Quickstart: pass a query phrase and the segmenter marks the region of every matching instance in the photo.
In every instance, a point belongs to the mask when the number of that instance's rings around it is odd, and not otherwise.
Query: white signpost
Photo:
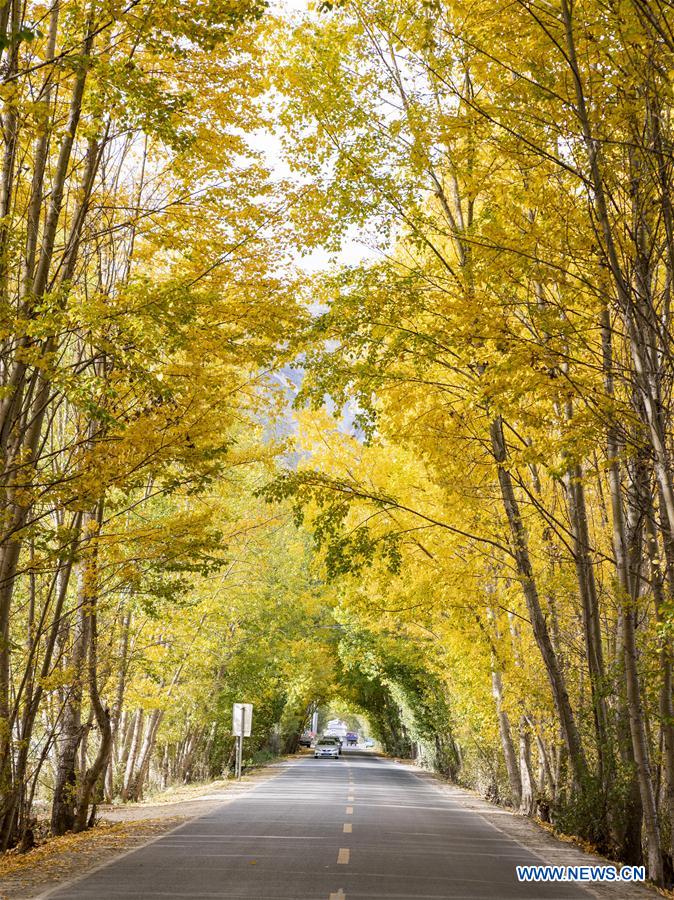
[[[232,734],[237,737],[235,772],[237,780],[241,779],[243,744],[243,738],[251,736],[253,708],[253,705],[248,703],[234,703],[233,708]]]

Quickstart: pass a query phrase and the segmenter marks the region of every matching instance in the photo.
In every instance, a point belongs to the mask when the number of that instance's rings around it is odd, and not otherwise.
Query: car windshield
[[[332,746],[336,743],[334,739],[321,739],[319,742],[319,746]]]

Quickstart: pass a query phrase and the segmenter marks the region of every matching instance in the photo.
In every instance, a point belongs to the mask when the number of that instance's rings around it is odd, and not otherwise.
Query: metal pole
[[[237,749],[236,774],[237,780],[241,780],[242,774],[242,760],[243,738],[243,734],[238,736]]]
[[[250,723],[247,722],[248,712],[249,712],[247,704],[243,709],[242,722],[241,752],[241,761],[240,770],[241,772],[243,753],[244,737],[249,728]]]

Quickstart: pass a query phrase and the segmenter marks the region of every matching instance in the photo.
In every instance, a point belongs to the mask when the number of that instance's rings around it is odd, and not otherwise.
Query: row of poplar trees
[[[649,875],[659,885],[671,879],[674,850],[674,706],[672,692],[674,585],[674,493],[672,288],[674,279],[673,10],[668,0],[517,0],[348,1],[328,4],[299,24],[278,51],[294,163],[313,190],[297,226],[307,242],[349,247],[354,263],[322,281],[318,296],[323,305],[307,341],[304,395],[319,406],[327,393],[363,427],[371,446],[335,437],[337,424],[322,423],[311,446],[324,456],[279,479],[273,492],[310,511],[333,575],[358,571],[382,557],[409,585],[353,587],[357,614],[415,626],[453,648],[447,666],[459,673],[457,654],[476,659],[472,642],[485,648],[487,668],[448,677],[449,703],[487,687],[512,802],[525,812],[542,814],[537,797],[570,827],[625,861],[647,860]]]
[[[31,838],[34,801],[46,803],[53,833],[87,827],[105,784],[106,796],[140,796],[164,714],[188,668],[190,641],[175,649],[180,620],[171,613],[189,578],[206,575],[222,564],[221,528],[210,519],[219,497],[200,504],[194,499],[227,469],[234,472],[266,455],[251,436],[264,399],[263,374],[273,348],[292,325],[296,313],[268,234],[280,213],[266,195],[266,173],[242,139],[245,132],[261,126],[258,98],[265,89],[258,57],[262,4],[250,0],[0,0],[0,849]],[[173,735],[163,768],[189,776],[197,740],[208,750],[214,731],[185,710],[186,733]],[[146,673],[125,708],[131,672],[138,658],[150,659]],[[204,615],[191,625],[192,643],[207,627]]]

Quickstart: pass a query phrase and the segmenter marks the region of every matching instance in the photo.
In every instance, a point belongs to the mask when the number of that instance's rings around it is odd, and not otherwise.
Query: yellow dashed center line
[[[345,812],[346,815],[352,815],[353,813],[353,807],[351,806],[347,806]]]
[[[343,832],[346,833],[352,833],[352,824],[350,823],[345,823],[343,826]]]
[[[344,892],[340,889],[339,891],[331,893],[329,896],[329,900],[346,900],[346,896]]]
[[[348,864],[350,859],[350,848],[340,848],[338,855],[337,862],[339,864]]]

